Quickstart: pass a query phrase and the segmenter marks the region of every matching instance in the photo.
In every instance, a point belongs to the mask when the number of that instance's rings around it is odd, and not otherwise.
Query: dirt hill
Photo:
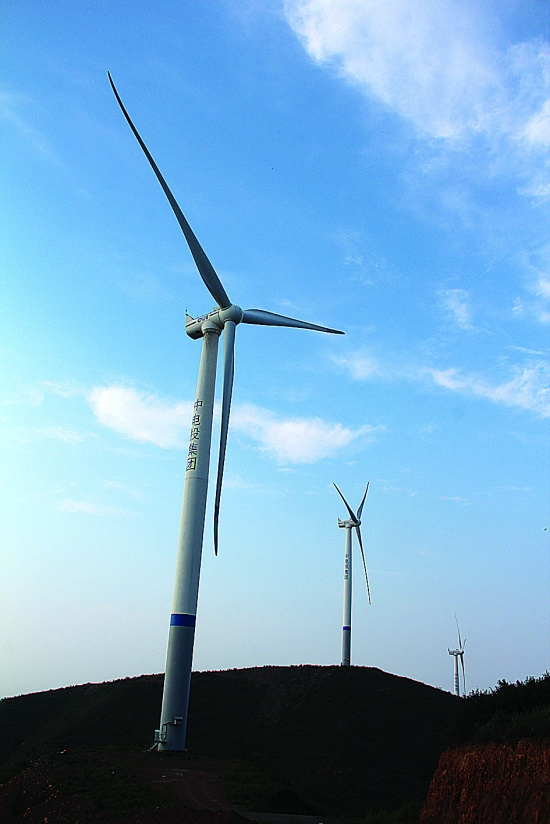
[[[222,777],[234,799],[245,809],[258,809],[260,803],[282,812],[364,816],[367,809],[394,809],[414,798],[422,803],[443,748],[442,733],[455,710],[457,699],[449,693],[369,667],[270,667],[193,674],[187,744],[190,758],[214,757],[223,761]],[[85,748],[134,748],[141,752],[152,743],[152,733],[158,722],[162,688],[162,676],[146,676],[103,684],[92,684],[7,699],[0,703],[0,767],[15,777],[27,762],[45,755]]]
[[[420,818],[421,824],[526,824],[530,822],[550,822],[550,740],[525,740],[513,743],[474,745],[450,749],[442,755]]]

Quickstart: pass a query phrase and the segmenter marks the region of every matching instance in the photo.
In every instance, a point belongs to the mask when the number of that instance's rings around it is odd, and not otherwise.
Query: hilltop
[[[187,748],[190,753],[176,759],[221,759],[223,776],[245,809],[264,809],[253,805],[264,803],[274,811],[363,816],[368,809],[394,809],[413,799],[423,801],[443,748],[443,733],[456,709],[458,699],[444,691],[373,668],[300,666],[296,667],[268,667],[192,674]],[[25,764],[49,753],[95,748],[145,751],[152,743],[152,734],[158,724],[163,676],[151,675],[100,684],[88,684],[5,699],[0,704],[0,768],[6,776],[15,775]],[[151,752],[150,759],[171,757]]]

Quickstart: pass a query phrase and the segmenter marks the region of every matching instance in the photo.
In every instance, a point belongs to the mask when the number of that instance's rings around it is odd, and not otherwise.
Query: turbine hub
[[[237,324],[241,322],[243,318],[243,311],[238,305],[232,304],[228,307],[220,310],[218,313],[219,320],[221,321],[222,325],[228,321],[232,321]]]

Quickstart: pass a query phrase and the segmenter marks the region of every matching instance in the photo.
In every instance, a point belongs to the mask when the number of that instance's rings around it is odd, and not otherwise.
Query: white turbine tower
[[[273,326],[294,327],[338,334],[343,332],[258,309],[243,310],[231,302],[213,267],[194,234],[168,186],[127,112],[109,75],[109,81],[123,114],[147,158],[166,196],[182,230],[200,275],[217,305],[214,311],[196,318],[186,315],[186,333],[193,339],[203,338],[202,350],[186,466],[174,590],[168,642],[166,670],[160,724],[156,739],[160,750],[181,751],[185,749],[188,706],[207,492],[218,344],[219,335],[224,330],[223,381],[220,440],[214,508],[214,547],[217,555],[219,511],[234,373],[234,343],[236,326],[240,323]]]
[[[466,639],[462,642],[457,619],[455,615],[455,620],[457,625],[458,641],[458,648],[453,650],[448,648],[448,653],[454,657],[454,693],[456,696],[460,696],[459,670],[458,661],[460,659],[462,674],[462,693],[464,696],[466,687],[465,682],[464,650]]]
[[[344,569],[344,594],[343,617],[342,657],[341,666],[351,666],[351,623],[352,601],[352,529],[356,530],[357,536],[362,558],[366,582],[369,603],[371,603],[370,590],[360,528],[362,512],[369,486],[368,482],[362,499],[356,515],[352,510],[336,484],[334,486],[342,499],[349,513],[349,519],[343,521],[338,518],[338,527],[346,529]]]

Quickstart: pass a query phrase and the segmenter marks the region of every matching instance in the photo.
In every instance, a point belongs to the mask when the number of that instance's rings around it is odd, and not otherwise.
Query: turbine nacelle
[[[186,325],[185,330],[187,335],[193,339],[198,339],[204,335],[205,328],[204,327],[207,321],[213,323],[222,331],[227,321],[231,321],[237,324],[242,322],[244,314],[243,309],[232,303],[229,307],[222,309],[218,307],[214,308],[211,312],[196,318],[186,315]]]
[[[361,525],[361,521],[357,521],[349,519],[347,520],[342,520],[338,517],[338,526],[341,528],[351,528],[358,527]]]

